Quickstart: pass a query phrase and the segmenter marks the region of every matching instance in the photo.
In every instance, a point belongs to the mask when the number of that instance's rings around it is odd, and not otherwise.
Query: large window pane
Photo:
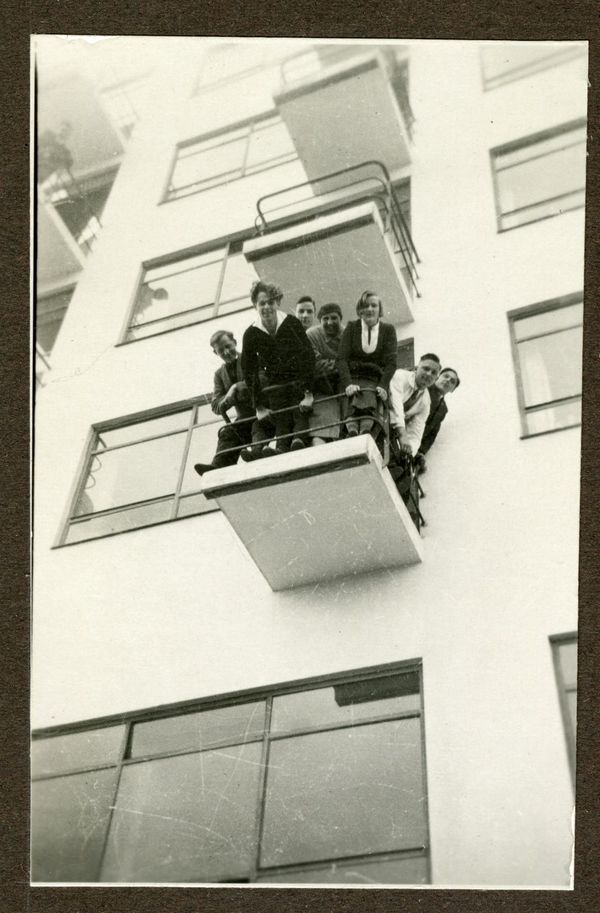
[[[261,742],[226,749],[128,765],[123,770],[102,872],[102,881],[176,882],[181,881],[211,882],[247,877],[254,858],[259,777],[261,769]]]
[[[32,881],[77,882],[95,881],[98,877],[98,869],[116,782],[116,768],[46,780],[32,783]]]
[[[173,498],[163,500],[153,501],[147,504],[128,507],[120,511],[97,515],[78,521],[72,522],[68,530],[65,541],[69,544],[122,532],[167,521],[171,518]]]
[[[580,394],[581,388],[582,331],[581,327],[555,333],[519,343],[518,348],[525,403],[527,407]]]
[[[194,465],[201,462],[207,464],[211,463],[216,451],[218,430],[224,422],[215,416],[215,421],[204,426],[193,428],[182,485],[182,493],[189,493],[200,489],[200,478],[194,469]]]
[[[515,337],[518,341],[524,338],[570,327],[582,324],[583,316],[583,302],[573,305],[545,310],[539,313],[515,319],[514,323]]]
[[[241,172],[248,137],[242,136],[242,138],[226,140],[224,136],[221,144],[199,149],[193,147],[183,150],[176,163],[172,180],[172,186],[176,189],[199,184],[215,176],[224,175],[234,175]]]
[[[99,765],[116,763],[119,757],[124,731],[124,725],[118,725],[97,729],[37,739],[32,742],[31,751],[31,760],[32,776],[36,777],[59,773],[71,770]]]
[[[264,731],[265,702],[254,702],[178,716],[137,724],[133,730],[130,754],[132,758],[164,753],[213,748],[217,745],[241,743],[262,738]]]
[[[417,673],[407,673],[388,677],[376,678],[330,687],[295,693],[274,698],[270,731],[275,734],[327,725],[347,725],[363,719],[419,710],[419,683]]]
[[[261,857],[261,866],[269,866],[401,849],[424,845],[426,839],[425,796],[421,770],[421,736],[419,719],[411,719],[373,724],[278,740],[272,743],[270,750]]]
[[[536,204],[541,201],[548,200],[579,190],[585,185],[585,143],[562,149],[542,158],[535,158],[498,172],[497,177],[501,210],[506,213]]]
[[[257,882],[269,883],[300,884],[356,884],[360,885],[379,884],[426,884],[428,880],[428,872],[427,859],[422,856],[382,860],[364,861],[348,863],[334,863],[326,867],[314,867],[288,872],[265,872],[257,877]]]
[[[137,298],[132,324],[137,325],[157,320],[214,303],[226,250],[222,248],[196,257],[187,258],[172,264],[147,270]]]
[[[240,251],[229,256],[224,276],[220,297],[221,303],[241,298],[245,300],[247,307],[251,307],[250,294],[251,285],[258,277],[254,268],[246,259]],[[219,309],[219,313],[223,313],[222,305]]]
[[[109,450],[93,456],[83,494],[79,499],[75,512],[75,516],[104,510],[121,505],[150,500],[174,493],[182,461],[186,431],[167,436],[133,444],[114,450]]]
[[[277,118],[276,120],[257,124],[250,138],[246,168],[249,172],[266,162],[295,155],[295,151],[292,141],[286,126]]]
[[[118,427],[113,429],[100,431],[97,435],[97,448],[109,447],[175,431],[182,431],[188,428],[190,420],[190,411],[189,407],[183,410]]]
[[[537,434],[553,430],[575,426],[581,424],[581,400],[577,399],[568,402],[527,413],[525,417],[526,421],[526,430],[528,434]]]
[[[538,140],[527,138],[519,146],[493,152],[493,160],[496,179],[501,228],[510,228],[545,217],[557,214],[584,203],[586,157],[586,127],[582,125],[572,129],[562,130]]]

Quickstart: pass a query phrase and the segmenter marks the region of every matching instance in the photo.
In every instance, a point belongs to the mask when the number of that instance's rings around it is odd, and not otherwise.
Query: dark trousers
[[[268,434],[258,421],[243,421],[237,420],[221,427],[218,434],[217,450],[211,464],[215,468],[223,468],[237,463],[241,450],[225,453],[229,448],[258,443],[268,438]]]
[[[308,427],[308,416],[300,412],[297,408],[279,414],[273,415],[271,419],[274,426],[274,435],[278,437],[282,435],[292,434],[302,439],[306,442],[305,437]],[[297,406],[304,396],[304,392],[300,384],[290,384],[274,390],[267,388],[264,392],[267,399],[269,409],[276,410]],[[285,451],[289,450],[292,438],[287,438],[277,441],[277,447]]]

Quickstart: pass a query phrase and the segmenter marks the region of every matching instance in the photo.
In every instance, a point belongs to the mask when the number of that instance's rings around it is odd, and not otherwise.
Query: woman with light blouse
[[[338,356],[341,389],[348,397],[346,411],[346,428],[348,437],[371,432],[374,424],[373,418],[383,416],[384,405],[387,401],[389,384],[397,366],[397,338],[394,326],[381,320],[383,311],[381,299],[374,291],[364,291],[356,306],[357,320],[348,323],[342,335]]]

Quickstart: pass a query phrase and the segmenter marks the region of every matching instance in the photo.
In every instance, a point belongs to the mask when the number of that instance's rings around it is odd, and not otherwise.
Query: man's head
[[[210,337],[210,344],[215,354],[223,360],[226,364],[233,363],[237,357],[236,340],[230,331],[223,330],[219,330]]]
[[[437,379],[441,369],[441,363],[439,357],[433,353],[427,353],[421,357],[415,371],[416,386],[419,388],[426,388],[431,386]]]
[[[253,283],[250,294],[251,300],[257,311],[262,322],[265,327],[272,327],[276,325],[277,321],[277,310],[283,297],[281,289],[273,284],[264,282],[260,280]]]
[[[342,311],[340,306],[336,303],[331,302],[321,306],[317,315],[321,325],[326,335],[333,338],[339,336],[342,328]]]
[[[454,391],[460,385],[460,380],[456,370],[450,367],[446,367],[441,370],[435,384],[438,389],[445,395]]]
[[[314,321],[316,309],[314,300],[309,296],[306,295],[299,298],[296,305],[295,314],[302,324],[305,330],[310,328]]]

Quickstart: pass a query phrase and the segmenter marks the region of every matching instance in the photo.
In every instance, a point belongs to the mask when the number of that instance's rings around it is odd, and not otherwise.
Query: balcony
[[[56,211],[53,205],[38,198],[37,211],[37,286],[50,285],[66,278],[75,281],[85,262],[85,255]]]
[[[410,138],[413,119],[406,88],[406,65],[398,63],[390,49],[373,50],[367,47],[321,47],[302,52],[284,61],[281,68],[281,87],[273,98],[293,140],[303,166],[310,177],[328,172],[343,165],[348,167],[370,159],[381,159],[392,172],[410,163]]]
[[[355,303],[364,289],[373,289],[381,296],[386,320],[398,325],[412,322],[411,301],[419,296],[417,264],[419,259],[388,171],[381,162],[370,161],[266,195],[257,201],[257,236],[244,244],[243,253],[261,278],[279,285],[284,292],[283,309],[292,312],[298,297],[309,293],[320,303],[335,301],[341,305],[345,320],[355,319]]]
[[[423,561],[423,546],[418,529],[398,492],[386,466],[389,450],[387,430],[384,425],[383,457],[372,437],[366,434],[279,455],[247,464],[243,463],[207,472],[202,479],[202,492],[207,499],[214,499],[272,589],[278,591],[387,568],[412,565]],[[413,509],[418,522],[422,521],[417,502]]]

